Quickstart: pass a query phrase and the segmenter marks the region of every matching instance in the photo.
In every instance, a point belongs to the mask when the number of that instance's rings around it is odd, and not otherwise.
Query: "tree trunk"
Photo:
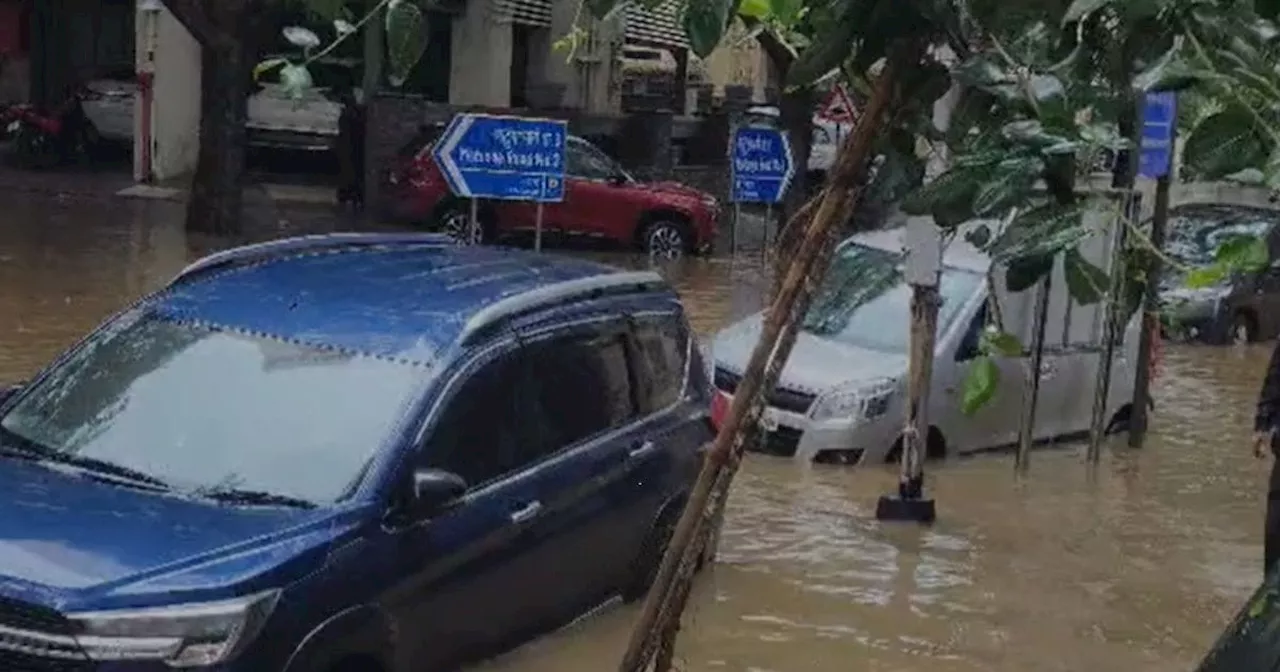
[[[788,133],[792,156],[796,171],[783,203],[781,221],[789,223],[792,217],[809,200],[811,190],[822,186],[809,184],[808,165],[812,147],[813,119],[815,100],[815,90],[811,87],[802,87],[784,91],[780,101],[780,121],[782,129]]]
[[[703,527],[716,485],[727,465],[740,458],[744,435],[748,427],[748,411],[757,403],[763,390],[772,388],[777,382],[766,378],[766,368],[780,371],[781,367],[768,367],[779,343],[795,336],[800,320],[793,308],[815,269],[832,232],[843,220],[853,201],[876,133],[894,95],[894,62],[892,58],[878,79],[875,92],[859,124],[842,149],[831,176],[832,188],[825,192],[811,223],[797,249],[787,274],[769,311],[760,336],[739,385],[731,407],[707,456],[662,561],[653,586],[647,596],[620,667],[621,672],[639,672],[649,664],[664,632],[673,631],[672,619],[679,619],[681,614],[678,598],[687,593],[687,587],[678,582],[680,566],[691,567],[698,555],[697,541],[705,540]],[[919,52],[915,52],[908,62],[918,61]],[[721,490],[727,491],[729,483],[723,483]]]
[[[188,231],[221,235],[237,234],[242,231],[243,186],[245,179],[247,143],[247,105],[255,55],[249,44],[238,42],[225,47],[205,46],[202,50],[202,90],[199,152],[187,208],[186,223]]]

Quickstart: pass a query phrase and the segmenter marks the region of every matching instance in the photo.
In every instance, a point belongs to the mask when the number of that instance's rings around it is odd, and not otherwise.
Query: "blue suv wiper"
[[[200,497],[221,502],[254,506],[283,506],[295,508],[316,508],[316,503],[299,498],[267,492],[228,488],[198,489],[194,494]]]
[[[38,462],[46,462],[69,466],[93,474],[109,476],[113,480],[123,481],[127,484],[160,491],[168,491],[172,488],[163,481],[155,477],[127,467],[102,460],[65,453],[24,442],[22,448],[10,445],[0,447],[0,456]]]

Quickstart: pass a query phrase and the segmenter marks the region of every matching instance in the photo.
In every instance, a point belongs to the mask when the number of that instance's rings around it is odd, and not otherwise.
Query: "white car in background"
[[[905,411],[911,289],[902,276],[903,226],[853,236],[840,245],[762,416],[765,452],[806,461],[848,464],[894,460],[899,454]],[[961,412],[961,396],[970,367],[979,355],[980,336],[988,324],[988,286],[985,279],[994,261],[965,240],[961,231],[945,249],[941,274],[936,356],[929,399],[928,457],[956,456],[1016,444],[1028,356],[996,358],[1001,381],[993,398],[971,416]],[[1094,389],[1101,360],[1102,305],[1080,306],[1071,301],[1060,259],[1051,284],[1034,438],[1038,441],[1080,436],[1088,432],[1092,418]],[[713,408],[727,408],[762,330],[764,314],[759,312],[725,328],[714,337],[708,353],[714,363],[713,380],[720,396]],[[1114,353],[1106,419],[1109,431],[1124,427],[1132,394],[1140,318],[1134,315]],[[1035,289],[1012,293],[997,283],[997,294],[1006,331],[1029,344],[1034,322]],[[1091,236],[1085,257],[1104,269],[1111,245],[1105,235]]]
[[[316,86],[305,91],[300,101],[290,98],[278,81],[278,69],[267,72],[259,83],[261,90],[250,96],[248,106],[249,143],[254,146],[313,151],[331,150],[337,138],[341,105],[330,97],[334,88],[345,80],[354,82],[359,73],[357,62],[347,59],[322,59],[308,66]],[[86,96],[83,102],[84,111],[103,139],[119,142],[132,142],[135,122],[134,115],[138,89],[133,65],[107,69],[85,83]]]

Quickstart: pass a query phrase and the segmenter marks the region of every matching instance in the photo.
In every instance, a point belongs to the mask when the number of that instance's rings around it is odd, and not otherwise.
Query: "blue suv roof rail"
[[[463,348],[469,345],[480,335],[492,327],[518,316],[540,309],[575,300],[594,298],[608,294],[635,292],[642,292],[666,287],[666,283],[658,273],[651,271],[612,272],[550,284],[500,300],[478,311],[466,322],[458,339]]]
[[[366,247],[397,245],[432,245],[443,246],[456,244],[449,237],[441,234],[407,233],[369,233],[345,232],[291,237],[232,248],[211,254],[192,263],[182,270],[168,285],[172,286],[215,269],[222,269],[265,261],[274,258],[299,254]]]

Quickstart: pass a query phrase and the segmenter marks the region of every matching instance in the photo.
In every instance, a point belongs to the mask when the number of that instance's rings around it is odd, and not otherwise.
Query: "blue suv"
[[[622,272],[594,263],[494,248],[460,248],[437,236],[348,234],[297,238],[229,250],[194,263],[169,285],[119,313],[0,403],[0,669],[5,672],[166,670],[365,672],[447,669],[516,645],[617,595],[638,598],[648,586],[711,434],[709,381],[676,295],[652,272]]]

